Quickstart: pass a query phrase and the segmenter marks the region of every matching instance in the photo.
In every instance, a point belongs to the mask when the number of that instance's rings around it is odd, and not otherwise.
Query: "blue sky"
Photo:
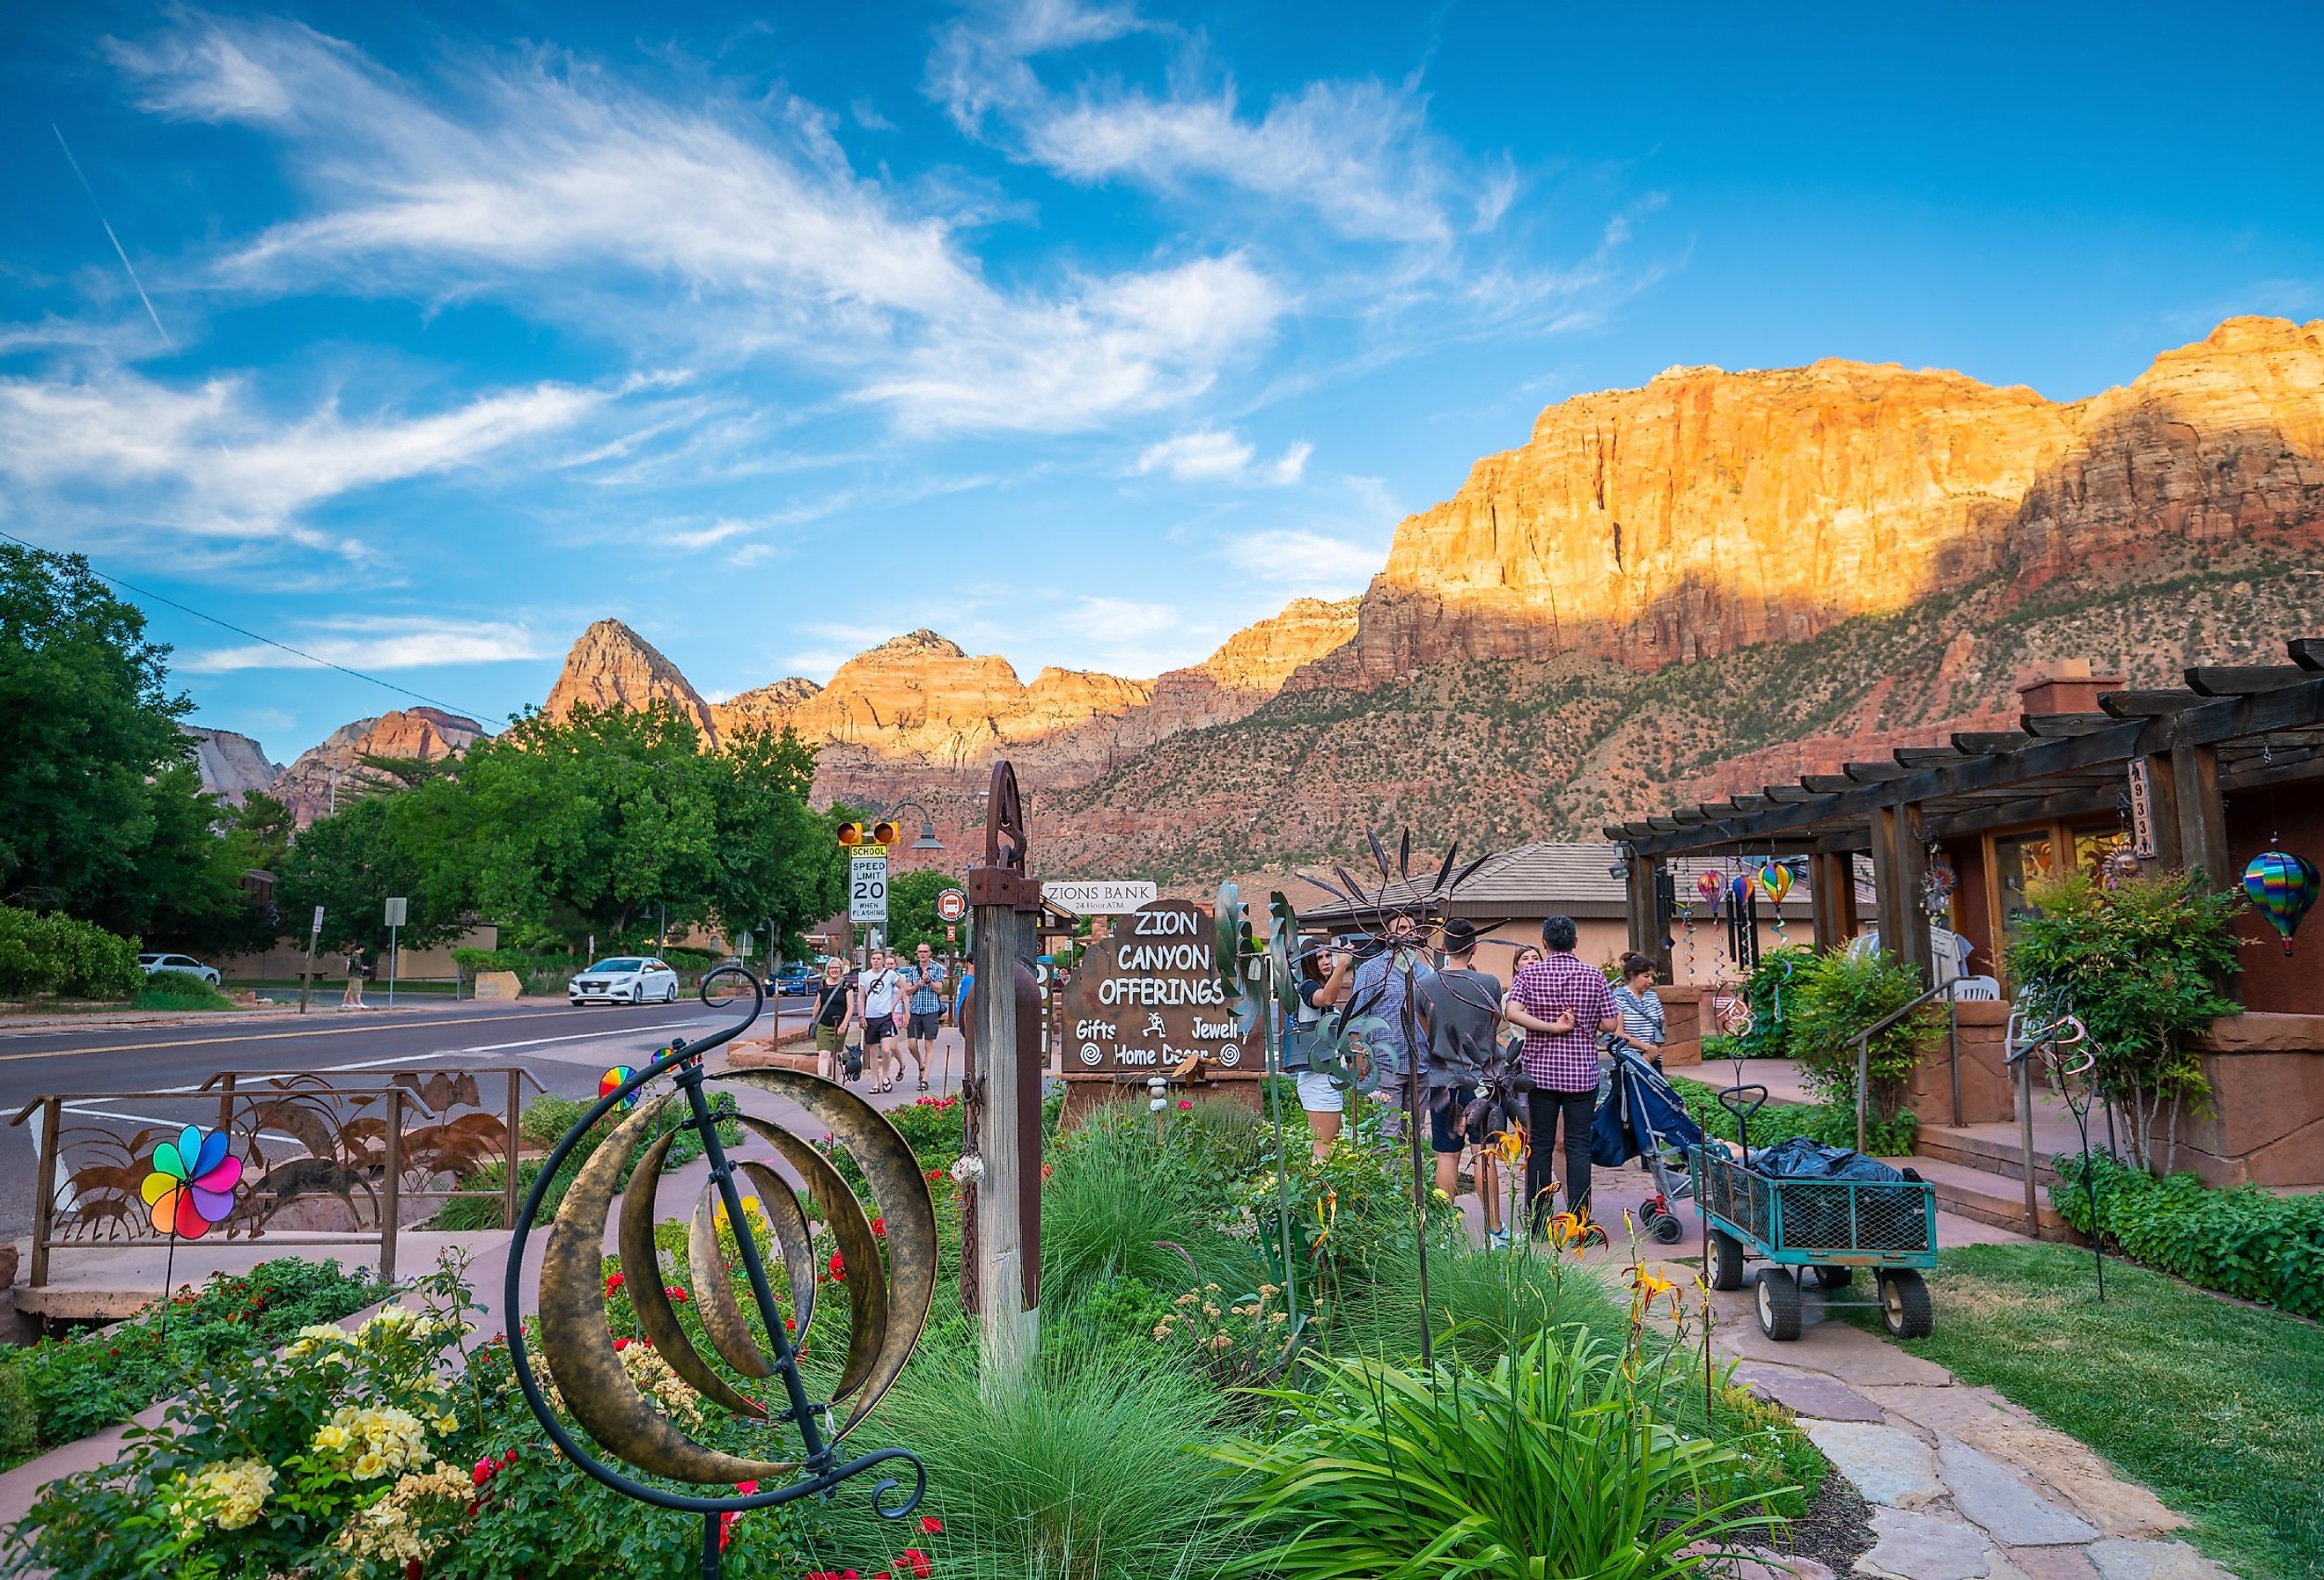
[[[1834,355],[1949,367],[2069,400],[2121,383],[2232,312],[2324,315],[2324,162],[2312,73],[2324,32],[2316,7],[1663,7],[1098,5],[651,7],[474,1],[462,5],[13,7],[0,91],[10,180],[0,190],[0,531],[91,554],[101,570],[493,720],[541,696],[580,626],[611,614],[644,631],[713,697],[805,672],[919,624],[1013,661],[1146,674],[1191,661],[1292,596],[1360,592],[1400,516],[1450,494],[1477,457],[1521,443],[1542,405],[1684,363],[1770,367]],[[279,760],[400,698],[152,605],[202,722],[256,735]]]

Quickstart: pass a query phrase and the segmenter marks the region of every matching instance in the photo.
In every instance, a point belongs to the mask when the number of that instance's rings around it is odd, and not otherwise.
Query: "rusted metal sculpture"
[[[926,1470],[908,1450],[890,1446],[843,1461],[836,1449],[895,1381],[918,1341],[933,1299],[937,1266],[933,1200],[910,1149],[884,1117],[846,1088],[796,1071],[736,1071],[720,1078],[763,1088],[801,1107],[858,1160],[884,1216],[886,1262],[862,1205],[823,1154],[768,1120],[741,1119],[798,1170],[836,1238],[849,1275],[849,1352],[830,1400],[811,1400],[797,1363],[814,1314],[812,1252],[806,1213],[788,1182],[761,1163],[728,1159],[704,1091],[703,1056],[750,1027],[763,1008],[763,989],[743,967],[724,966],[704,977],[702,999],[711,1004],[711,983],[729,975],[750,988],[753,1006],[742,1021],[689,1044],[679,1040],[601,1097],[551,1150],[523,1204],[510,1248],[504,1309],[520,1312],[524,1247],[550,1181],[589,1129],[650,1083],[668,1075],[676,1090],[639,1104],[580,1169],[551,1224],[539,1278],[540,1354],[567,1409],[604,1453],[583,1446],[543,1396],[521,1322],[511,1322],[510,1345],[516,1378],[529,1404],[559,1449],[598,1482],[652,1505],[702,1514],[702,1575],[716,1580],[723,1515],[793,1501],[894,1461],[912,1471],[913,1492],[893,1509],[881,1500],[900,1482],[890,1474],[872,1488],[875,1511],[895,1520],[911,1513],[926,1490]],[[798,1455],[771,1459],[730,1454],[689,1437],[650,1403],[622,1368],[606,1317],[601,1249],[623,1163],[649,1141],[622,1202],[617,1235],[631,1293],[641,1335],[695,1391],[742,1417],[798,1433]],[[687,1249],[702,1320],[716,1351],[741,1375],[779,1379],[788,1408],[773,1412],[723,1379],[689,1344],[659,1279],[652,1233],[660,1167],[676,1135],[689,1128],[704,1146],[711,1178],[693,1213]],[[796,1330],[788,1335],[733,1176],[739,1171],[754,1186],[784,1262]],[[762,1353],[730,1286],[716,1237],[716,1208],[729,1219],[768,1345]],[[645,1477],[703,1485],[782,1482],[770,1490],[711,1497],[676,1490]],[[853,1397],[843,1423],[833,1428],[835,1407]],[[682,1097],[683,1119],[663,1125]]]
[[[1388,956],[1387,975],[1400,978],[1403,990],[1396,1008],[1405,1058],[1400,1074],[1413,1184],[1422,1367],[1433,1365],[1433,1341],[1428,1313],[1427,1213],[1430,1172],[1421,1132],[1424,1114],[1421,1067],[1424,1058],[1423,1033],[1415,995],[1427,925],[1442,919],[1443,903],[1485,863],[1482,856],[1456,870],[1458,840],[1450,845],[1432,882],[1416,885],[1411,875],[1411,831],[1403,831],[1393,864],[1378,834],[1367,828],[1367,840],[1381,877],[1378,889],[1367,890],[1341,864],[1333,866],[1338,885],[1302,873],[1300,879],[1343,901],[1352,913],[1367,918],[1380,952]],[[1369,1016],[1387,1002],[1386,981],[1350,1004],[1346,1019]],[[1407,919],[1415,925],[1400,932],[1397,923]]]

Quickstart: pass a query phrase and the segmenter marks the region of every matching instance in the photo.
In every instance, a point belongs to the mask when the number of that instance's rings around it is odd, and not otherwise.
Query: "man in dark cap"
[[[1459,1162],[1466,1146],[1484,1147],[1490,1135],[1467,1133],[1462,1115],[1482,1077],[1482,1062],[1493,1055],[1499,1039],[1504,989],[1499,978],[1475,969],[1476,928],[1467,918],[1448,919],[1441,931],[1445,963],[1432,981],[1416,989],[1416,1001],[1426,1030],[1425,1095],[1432,1105],[1431,1122],[1437,1189],[1449,1199],[1458,1195]],[[1489,1244],[1499,1249],[1508,1242],[1500,1221],[1499,1184],[1491,1152],[1480,1150],[1475,1175]]]

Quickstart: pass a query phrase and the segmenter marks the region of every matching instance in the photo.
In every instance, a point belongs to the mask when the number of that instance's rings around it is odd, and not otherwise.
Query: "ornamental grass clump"
[[[1638,1352],[1575,1326],[1539,1332],[1482,1374],[1452,1359],[1423,1372],[1368,1357],[1311,1362],[1306,1388],[1268,1391],[1292,1426],[1272,1440],[1240,1440],[1213,1452],[1239,1478],[1231,1499],[1244,1547],[1223,1574],[1294,1579],[1353,1575],[1422,1580],[1470,1576],[1654,1580],[1692,1574],[1715,1559],[1711,1550],[1774,1525],[1736,1450],[1679,1433],[1655,1409],[1658,1382],[1640,1376]]]

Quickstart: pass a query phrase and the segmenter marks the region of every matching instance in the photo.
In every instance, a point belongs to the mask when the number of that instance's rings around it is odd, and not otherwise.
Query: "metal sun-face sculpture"
[[[539,1352],[567,1410],[603,1453],[586,1447],[546,1400],[520,1324],[511,1324],[511,1358],[528,1403],[561,1451],[598,1481],[648,1503],[704,1515],[703,1575],[717,1575],[722,1516],[827,1492],[853,1476],[895,1460],[912,1472],[914,1491],[896,1508],[881,1501],[900,1482],[890,1474],[872,1488],[875,1511],[892,1520],[912,1513],[926,1488],[926,1470],[908,1450],[890,1447],[844,1460],[837,1450],[899,1375],[923,1329],[934,1298],[937,1265],[934,1202],[912,1151],[887,1119],[851,1091],[807,1074],[780,1069],[732,1071],[719,1078],[767,1090],[803,1110],[853,1157],[872,1186],[884,1236],[827,1157],[777,1123],[746,1114],[736,1117],[797,1172],[836,1240],[849,1294],[847,1355],[828,1400],[813,1399],[797,1364],[814,1315],[815,1257],[807,1214],[788,1181],[761,1162],[727,1158],[704,1091],[703,1055],[749,1028],[763,1005],[763,991],[740,966],[706,976],[702,996],[710,1004],[710,980],[729,973],[751,986],[752,1012],[737,1025],[669,1050],[611,1086],[549,1154],[519,1217],[510,1252],[505,1309],[518,1312],[523,1252],[547,1184],[589,1128],[619,1106],[630,1112],[581,1168],[550,1224],[539,1277]],[[601,1252],[623,1162],[649,1141],[622,1200],[616,1236],[624,1268],[655,1270],[656,1191],[669,1145],[687,1129],[701,1141],[712,1174],[693,1211],[687,1242],[696,1313],[718,1355],[740,1376],[771,1379],[783,1398],[779,1409],[748,1396],[712,1368],[689,1343],[659,1275],[627,1279],[640,1335],[696,1394],[765,1428],[786,1446],[780,1458],[732,1454],[695,1440],[654,1407],[623,1369],[607,1318]],[[763,1212],[791,1297],[788,1332],[735,1177],[747,1179]],[[717,1234],[722,1215],[732,1226],[760,1324],[756,1334],[734,1296]],[[646,1477],[706,1487],[757,1483],[770,1490],[715,1497],[675,1491]],[[677,1090],[639,1104],[638,1088],[666,1074]],[[684,1117],[666,1127],[663,1120],[682,1102]]]

